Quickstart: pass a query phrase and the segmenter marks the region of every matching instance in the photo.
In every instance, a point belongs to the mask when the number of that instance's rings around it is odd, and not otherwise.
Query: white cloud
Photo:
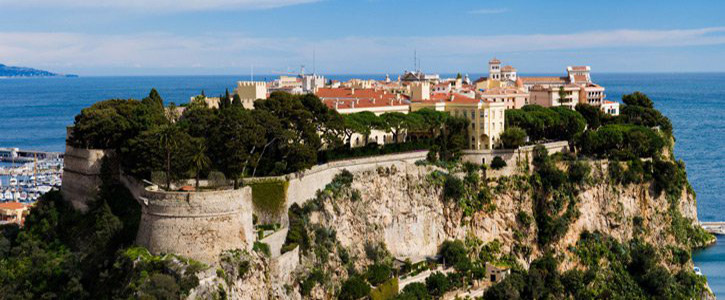
[[[499,14],[504,13],[510,11],[506,8],[489,8],[487,9],[480,9],[472,10],[467,13],[471,14]]]
[[[321,0],[0,0],[0,6],[7,7],[35,8],[40,7],[81,8],[122,9],[144,11],[192,11],[226,9],[267,9],[286,6],[316,2]]]
[[[257,73],[275,71],[310,63],[313,49],[317,52],[318,71],[340,73],[371,72],[393,72],[409,67],[413,49],[417,49],[425,69],[450,70],[478,64],[487,59],[489,55],[522,52],[641,48],[650,48],[719,45],[725,44],[725,27],[710,28],[675,30],[627,30],[597,31],[563,34],[508,35],[480,36],[384,37],[349,37],[315,40],[295,38],[263,38],[246,36],[235,33],[220,33],[196,36],[182,36],[163,33],[150,33],[130,35],[96,35],[69,33],[21,32],[0,32],[0,56],[4,63],[37,67],[48,67],[63,72],[98,73],[98,69],[110,74],[126,74],[133,70],[143,73],[247,73],[251,64]],[[627,50],[617,50],[624,58]]]

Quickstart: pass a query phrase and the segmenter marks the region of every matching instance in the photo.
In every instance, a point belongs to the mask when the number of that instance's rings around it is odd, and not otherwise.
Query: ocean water
[[[25,149],[64,151],[65,128],[73,123],[74,117],[81,109],[97,101],[112,98],[143,98],[151,88],[156,88],[167,102],[184,103],[203,90],[210,96],[219,95],[227,89],[232,90],[237,80],[248,80],[249,76],[232,76],[95,77],[24,79],[0,79],[0,147],[19,147]],[[671,119],[675,130],[676,143],[675,154],[686,163],[689,179],[697,194],[699,219],[703,221],[725,221],[725,183],[722,179],[725,172],[725,127],[725,73],[709,73],[605,74],[593,73],[593,80],[605,87],[609,100],[619,100],[623,94],[638,91],[648,94],[655,102],[655,106]],[[721,236],[716,245],[694,253],[694,260],[707,276],[711,287],[720,298],[725,297],[725,240]],[[331,79],[368,78],[383,79],[384,75],[351,75],[327,76]],[[257,80],[271,79],[275,76],[261,76],[253,78]],[[479,78],[480,74],[472,74],[471,79]]]

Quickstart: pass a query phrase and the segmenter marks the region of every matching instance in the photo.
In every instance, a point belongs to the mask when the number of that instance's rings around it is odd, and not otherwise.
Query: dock
[[[32,162],[36,159],[41,160],[47,159],[62,158],[64,153],[58,152],[38,151],[34,150],[25,150],[17,148],[0,148],[0,162],[13,162],[21,164],[21,163]]]
[[[725,222],[699,222],[703,229],[712,234],[719,235],[725,235]]]

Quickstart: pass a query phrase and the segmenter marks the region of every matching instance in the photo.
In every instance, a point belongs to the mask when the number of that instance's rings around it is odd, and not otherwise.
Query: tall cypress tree
[[[241,107],[243,106],[241,100],[240,96],[239,95],[235,93],[233,96],[232,106],[237,107]]]

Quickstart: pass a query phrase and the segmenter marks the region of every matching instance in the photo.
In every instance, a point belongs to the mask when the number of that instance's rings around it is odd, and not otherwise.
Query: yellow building
[[[259,81],[238,81],[236,89],[235,87],[234,93],[239,96],[245,109],[254,109],[254,101],[258,99],[267,99],[267,86],[265,82]]]
[[[500,136],[505,127],[505,112],[507,104],[504,102],[493,102],[471,98],[466,96],[454,93],[447,94],[436,94],[430,95],[428,100],[420,99],[411,99],[411,111],[416,111],[424,108],[428,108],[449,113],[453,116],[466,118],[470,121],[469,128],[469,148],[476,150],[493,149],[496,145],[500,144]]]

